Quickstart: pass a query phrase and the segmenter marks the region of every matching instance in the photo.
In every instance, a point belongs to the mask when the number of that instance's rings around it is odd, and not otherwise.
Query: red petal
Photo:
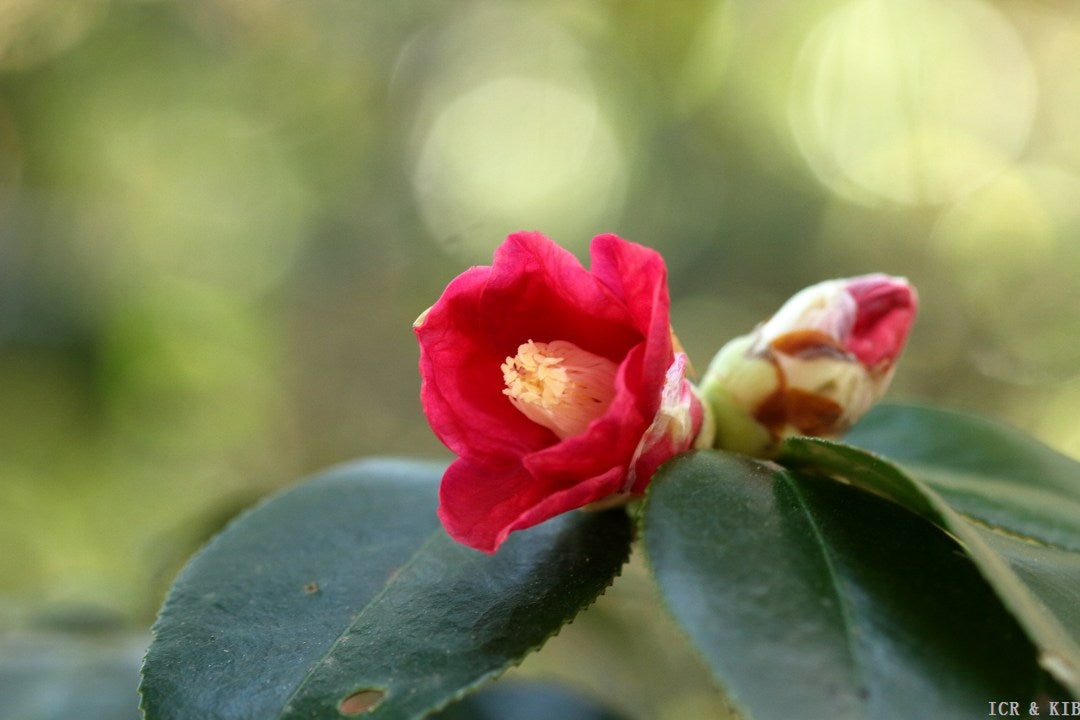
[[[670,300],[667,287],[666,267],[661,256],[653,250],[623,240],[614,235],[607,234],[595,237],[591,246],[593,272],[627,307],[637,327],[646,339],[640,385],[633,390],[638,395],[640,412],[651,418],[658,409],[666,371],[673,358],[670,319]]]
[[[451,450],[460,455],[517,456],[552,442],[554,437],[548,430],[524,418],[502,394],[503,382],[499,368],[506,356],[492,346],[479,326],[480,301],[491,270],[485,266],[470,269],[452,281],[438,302],[429,310],[420,326],[414,329],[420,344],[421,403],[434,432]]]
[[[889,367],[896,361],[902,350],[915,316],[917,305],[917,296],[913,287],[905,281],[882,274],[875,274],[852,279],[847,286],[847,291],[856,301],[858,310],[851,334],[846,344],[847,349],[851,352],[868,368]]]
[[[461,457],[446,470],[440,490],[439,516],[447,532],[457,541],[488,553],[493,553],[512,531],[531,527],[573,508],[577,508],[616,492],[619,479],[615,472],[581,481],[569,487],[554,491],[536,483],[534,478],[520,465],[497,467],[477,464]]]
[[[628,350],[641,339],[640,329],[636,328],[624,302],[612,295],[609,289],[581,265],[575,256],[539,233],[518,233],[510,236],[496,251],[490,279],[484,289],[478,327],[508,356],[515,355],[518,345],[531,339],[538,342],[561,340],[569,341],[588,351],[619,362]]]

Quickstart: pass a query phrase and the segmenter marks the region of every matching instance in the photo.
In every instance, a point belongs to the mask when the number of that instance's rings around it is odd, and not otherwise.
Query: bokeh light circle
[[[523,229],[541,229],[572,249],[581,249],[596,229],[621,208],[626,184],[623,152],[614,131],[592,93],[547,79],[510,75],[485,82],[450,100],[432,120],[417,156],[413,180],[415,195],[431,233],[449,252],[474,260],[489,258],[492,249],[507,233]]]
[[[0,4],[0,72],[27,70],[42,64],[62,54],[75,45],[108,13],[108,0],[3,0]]]
[[[833,191],[852,200],[871,203],[883,200],[907,204],[947,202],[960,196],[1001,169],[1018,156],[1027,142],[1035,112],[1036,84],[1033,65],[1015,29],[1003,15],[981,0],[852,0],[833,11],[805,38],[795,70],[788,106],[789,123],[799,148],[816,176]]]
[[[287,272],[306,237],[305,226],[312,200],[291,157],[274,142],[273,131],[251,116],[226,107],[174,106],[165,111],[147,113],[136,120],[110,116],[111,123],[98,138],[102,155],[100,194],[112,220],[105,227],[118,247],[115,262],[126,270],[223,289],[237,297],[254,297],[272,288]]]
[[[1080,377],[1080,290],[1073,273],[1080,259],[1080,176],[1061,166],[1046,164],[1021,164],[1000,175],[950,206],[941,216],[933,231],[931,248],[936,266],[951,278],[957,299],[964,305],[953,310],[964,318],[974,334],[968,352],[971,361],[983,374],[1019,385],[1057,383]]]

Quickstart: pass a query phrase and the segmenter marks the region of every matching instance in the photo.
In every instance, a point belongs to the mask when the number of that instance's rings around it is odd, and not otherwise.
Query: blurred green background
[[[259,497],[327,465],[367,453],[448,457],[421,416],[412,321],[469,264],[485,264],[508,231],[538,228],[586,259],[588,238],[607,230],[661,250],[669,265],[674,327],[700,371],[724,340],[746,331],[800,287],[830,277],[877,271],[908,275],[921,291],[922,310],[890,396],[976,411],[1014,424],[1068,454],[1080,456],[1080,9],[1073,0],[521,0],[304,0],[0,0],[0,639],[0,687],[21,690],[3,717],[50,718],[64,706],[55,684],[29,692],[26,677],[72,677],[111,658],[122,668],[137,666],[157,606],[183,560],[229,517]],[[647,636],[659,627],[647,582],[634,568],[590,621],[556,639],[567,655],[593,652],[590,634],[648,625],[635,654],[580,663],[583,681],[636,717],[656,717],[662,699],[681,718],[717,702],[676,685],[637,686],[631,677],[655,659]]]

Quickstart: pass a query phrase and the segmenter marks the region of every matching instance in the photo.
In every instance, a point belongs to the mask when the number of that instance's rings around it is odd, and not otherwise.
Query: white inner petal
[[[830,280],[805,288],[794,295],[766,322],[758,330],[762,348],[779,337],[796,330],[812,330],[821,332],[841,343],[845,342],[852,329],[858,309],[854,298],[847,292],[844,281]]]

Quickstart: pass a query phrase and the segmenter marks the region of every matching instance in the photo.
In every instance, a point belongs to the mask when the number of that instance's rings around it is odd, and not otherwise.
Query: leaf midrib
[[[976,524],[970,522],[930,485],[914,477],[890,460],[869,455],[876,463],[859,468],[871,472],[885,488],[866,483],[857,473],[850,473],[832,463],[826,472],[870,492],[887,497],[928,520],[955,538],[973,560],[979,572],[995,591],[1038,648],[1041,657],[1054,656],[1065,658],[1072,675],[1060,671],[1061,663],[1043,665],[1056,679],[1080,698],[1080,647],[1051,611],[1046,609],[1038,598],[1013,571],[1005,558],[994,550],[979,536]],[[866,450],[838,443],[809,440],[808,445],[826,448],[832,452],[852,450],[865,455]],[[890,479],[899,480],[903,485],[904,494],[899,496],[889,492]],[[912,493],[925,505],[924,509],[913,507],[907,495]]]
[[[855,612],[847,596],[841,591],[841,575],[834,560],[831,550],[816,516],[811,510],[803,488],[789,472],[781,472],[776,475],[791,489],[813,534],[813,539],[819,550],[829,575],[830,580],[829,587],[833,592],[839,608],[844,631],[845,643],[848,655],[851,659],[856,688],[866,688],[865,664],[860,660],[861,654],[858,649],[859,645],[853,633]],[[861,702],[856,696],[856,702]]]

